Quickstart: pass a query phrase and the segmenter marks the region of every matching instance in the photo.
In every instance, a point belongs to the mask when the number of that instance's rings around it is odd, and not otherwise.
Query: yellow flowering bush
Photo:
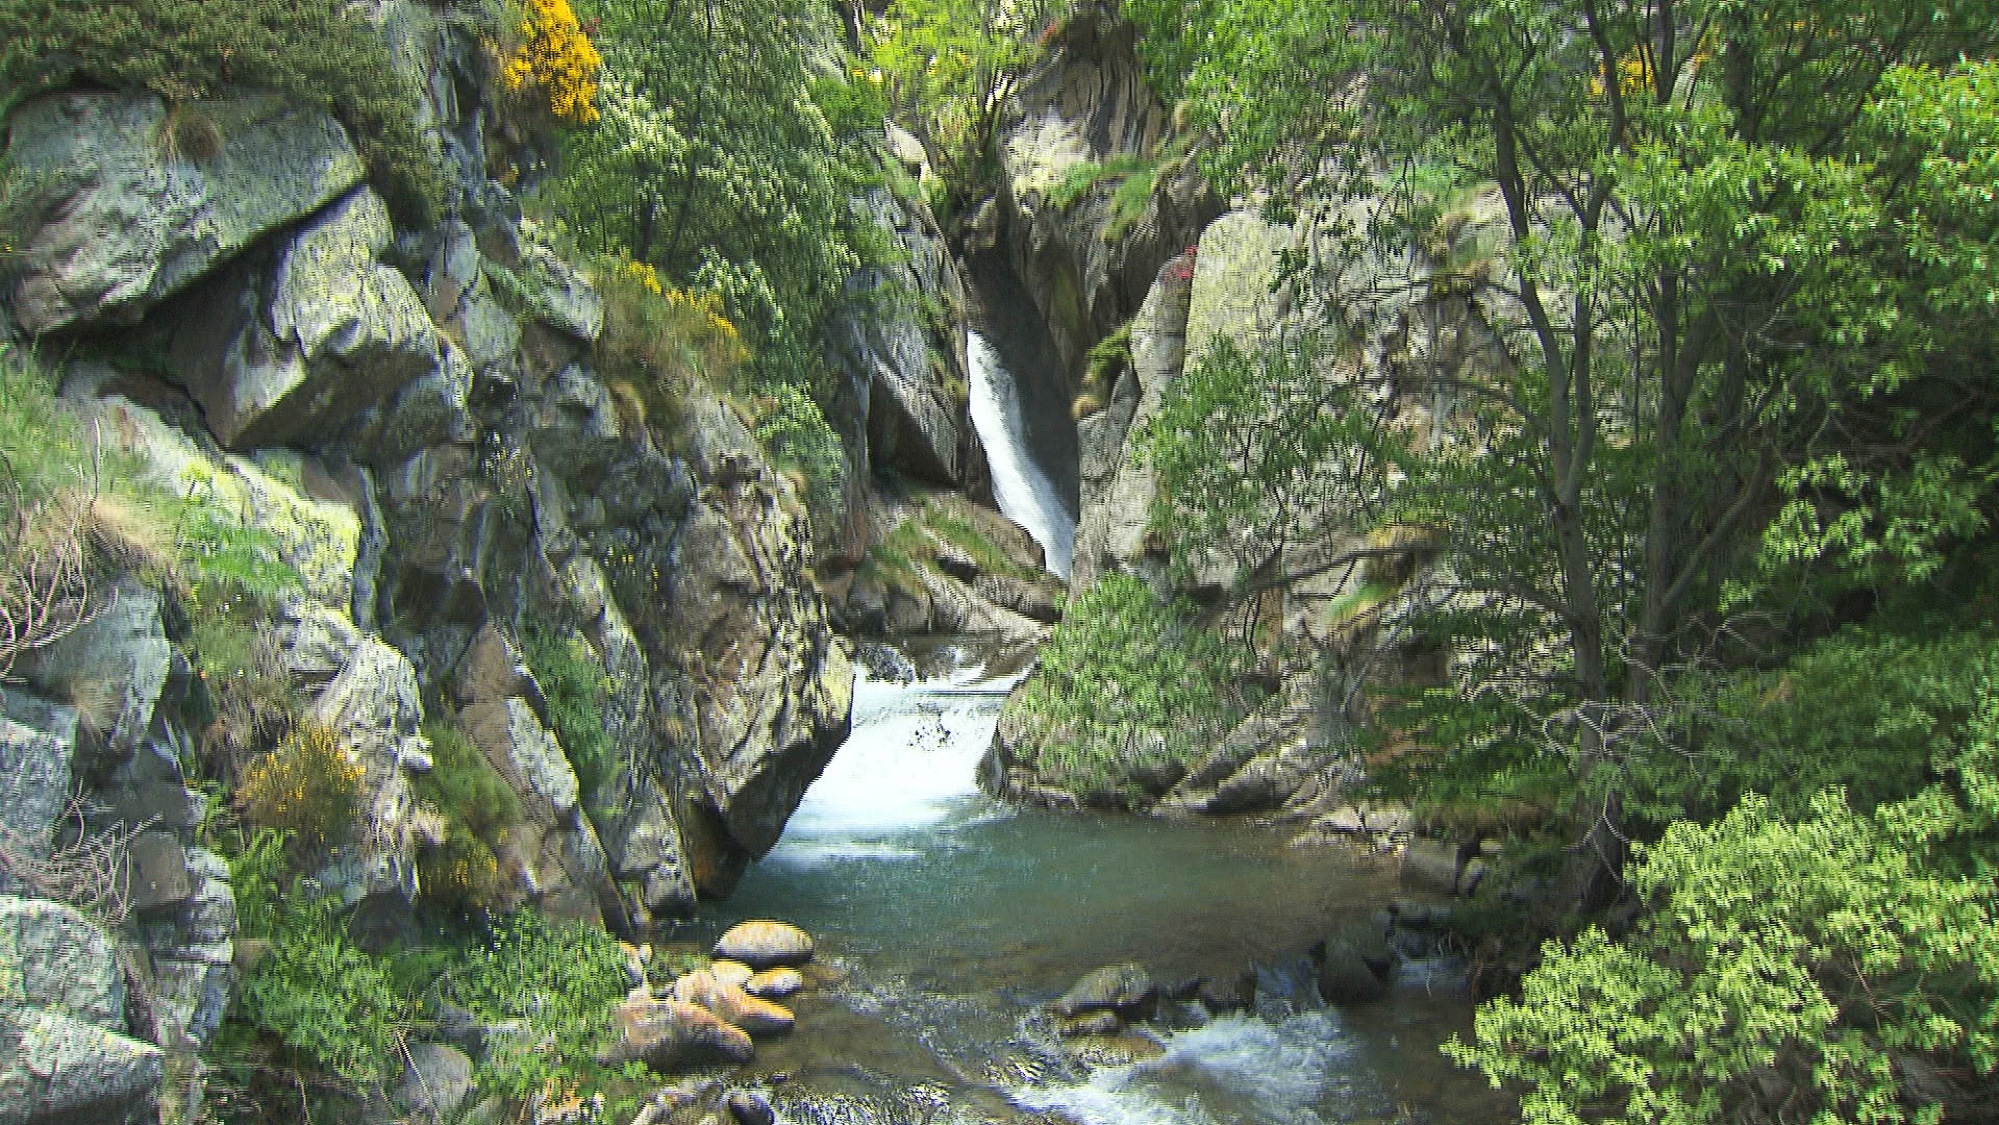
[[[304,719],[277,750],[252,762],[244,771],[237,797],[247,818],[257,826],[291,832],[299,846],[312,850],[344,839],[356,816],[364,768],[342,748],[334,731],[323,723]]]
[[[738,326],[727,316],[722,296],[716,292],[681,288],[663,283],[652,265],[623,258],[602,261],[594,274],[599,293],[605,300],[605,328],[597,343],[599,367],[608,374],[628,378],[645,394],[652,412],[663,419],[672,416],[679,389],[696,380],[727,386],[738,369],[751,358]]]
[[[525,0],[523,17],[518,25],[520,40],[501,72],[506,87],[514,92],[531,85],[545,91],[551,111],[559,120],[579,125],[593,124],[600,117],[594,102],[602,59],[566,0]]]

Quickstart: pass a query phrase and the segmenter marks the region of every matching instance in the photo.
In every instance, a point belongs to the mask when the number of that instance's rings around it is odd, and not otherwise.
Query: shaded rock
[[[199,1051],[210,1044],[226,1013],[237,976],[233,963],[156,957],[154,961],[155,1010],[160,1019],[162,1040],[169,1043],[185,1041]],[[233,951],[225,942],[221,949]]]
[[[131,867],[130,904],[134,910],[146,910],[183,902],[193,894],[195,884],[188,871],[186,851],[174,836],[158,831],[146,831],[133,840],[129,853]]]
[[[1156,1000],[1158,990],[1148,971],[1136,963],[1125,963],[1096,969],[1081,978],[1051,1006],[1058,1015],[1072,1017],[1087,1012],[1111,1010],[1129,1014]]]
[[[59,189],[44,212],[36,216],[16,261],[26,266],[8,297],[21,326],[32,336],[105,318],[127,323],[271,231],[315,210],[363,182],[364,167],[341,127],[328,114],[273,96],[227,97],[190,103],[187,111],[210,119],[225,141],[213,156],[198,161],[174,157],[161,141],[168,111],[151,95],[92,91],[55,94],[29,100],[9,116],[9,162],[29,174],[52,174]]]
[[[1313,951],[1318,970],[1318,989],[1322,998],[1332,1003],[1355,1003],[1376,1000],[1386,995],[1393,967],[1393,953],[1385,928],[1367,923],[1356,923],[1337,930]]]
[[[627,1000],[616,1007],[613,1017],[618,1036],[616,1043],[600,1058],[607,1065],[616,1066],[628,1061],[641,1061],[656,1071],[669,1072],[692,1065],[716,1061],[738,1063],[749,1061],[754,1055],[754,1044],[748,1035],[700,1006],[670,1000]]]
[[[1197,997],[1210,1011],[1219,1013],[1247,1009],[1254,1001],[1257,988],[1257,980],[1254,971],[1246,971],[1231,979],[1202,980]]]
[[[765,920],[754,920],[741,923],[728,930],[716,943],[713,952],[718,957],[737,961],[756,969],[802,965],[812,959],[815,949],[813,938],[802,929],[784,922]]]
[[[528,809],[550,824],[567,823],[575,814],[579,799],[579,782],[559,744],[524,699],[512,697],[488,700],[468,707],[460,716],[466,737],[486,755],[528,803]]]
[[[1106,1009],[1089,1012],[1061,1019],[1056,1026],[1057,1034],[1066,1037],[1093,1035],[1108,1035],[1122,1028],[1123,1022],[1115,1011]]]
[[[802,990],[805,982],[802,974],[794,968],[776,968],[760,972],[744,981],[741,986],[752,996],[767,999],[781,998],[792,995]]]
[[[733,1090],[725,1098],[726,1106],[737,1125],[774,1125],[776,1118],[775,1111],[768,1100],[760,1094],[743,1090]]]
[[[145,738],[153,719],[155,705],[171,671],[172,651],[162,627],[158,595],[135,581],[123,580],[114,587],[113,596],[95,616],[56,643],[30,654],[15,670],[46,696],[87,705],[79,710],[110,755],[128,757]]]
[[[10,1041],[14,1048],[0,1067],[0,1125],[84,1125],[139,1125],[156,1119],[158,1097],[165,1069],[161,1049],[51,1009],[31,1008],[0,1014],[0,1042]]]
[[[617,409],[608,388],[581,368],[571,364],[558,373],[545,387],[531,421],[530,442],[540,462],[566,480],[581,478],[587,480],[601,474],[619,452],[623,439]]]
[[[594,342],[602,331],[604,312],[602,299],[581,273],[549,248],[535,243],[521,247],[522,280],[527,286],[536,314],[549,325],[586,343]]]
[[[1452,894],[1456,890],[1461,860],[1461,849],[1455,842],[1427,837],[1416,837],[1409,840],[1403,851],[1400,873],[1404,882],[1445,894]]]
[[[473,1091],[473,1063],[464,1053],[451,1046],[429,1042],[413,1042],[408,1045],[404,1074],[395,1094],[396,1102],[410,1113],[425,1121],[442,1122],[450,1120]]]
[[[435,328],[413,289],[400,273],[374,260],[392,241],[393,233],[385,205],[365,187],[344,199],[273,250],[269,263],[245,262],[195,296],[175,332],[171,359],[218,441],[231,448],[323,441],[350,419],[387,400],[409,382],[438,368],[439,343]]]

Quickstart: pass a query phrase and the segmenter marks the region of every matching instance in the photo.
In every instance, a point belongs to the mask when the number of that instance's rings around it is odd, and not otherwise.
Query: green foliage
[[[1664,821],[1692,812],[1720,812],[1749,791],[1766,795],[1778,816],[1804,817],[1816,793],[1837,787],[1862,812],[1915,794],[1955,754],[1982,671],[1979,658],[1994,642],[1985,630],[1931,619],[1849,628],[1818,642],[1774,670],[1740,674],[1716,691],[1712,717],[1701,729],[1694,769],[1678,756],[1634,764],[1633,811]]]
[[[797,471],[804,479],[807,503],[814,512],[836,511],[844,491],[847,466],[840,440],[830,427],[818,404],[800,388],[781,384],[756,400],[757,416],[754,435],[777,466]]]
[[[279,925],[280,883],[285,874],[288,842],[283,832],[267,829],[258,829],[241,838],[229,856],[229,877],[236,904],[239,935],[245,938],[266,939],[274,937]]]
[[[952,202],[959,205],[978,199],[993,181],[996,168],[992,145],[1002,109],[1037,51],[1031,38],[1062,15],[1068,4],[1043,0],[1006,4],[993,0],[895,0],[865,28],[869,60],[886,78],[897,118],[925,141]]]
[[[617,749],[605,728],[602,709],[611,686],[599,659],[586,641],[575,633],[544,627],[531,627],[522,634],[522,650],[547,701],[549,722],[567,754],[586,799],[596,793],[617,766]]]
[[[1591,928],[1570,945],[1548,944],[1542,966],[1526,977],[1520,1000],[1497,999],[1480,1009],[1475,1044],[1451,1043],[1449,1053],[1499,1080],[1524,1084],[1523,1117],[1528,1123],[1789,1121],[1856,1122],[1939,1121],[1945,1115],[1932,1085],[1920,1093],[1903,1085],[1927,1069],[1988,1078],[1999,1064],[1999,919],[1989,883],[1939,870],[1920,840],[1899,839],[1831,793],[1816,799],[1804,820],[1784,820],[1761,798],[1749,797],[1712,827],[1681,823],[1642,853],[1631,883],[1656,909],[1622,945]],[[1920,1068],[1903,1061],[1909,1054],[1928,1057]]]
[[[1112,573],[1074,601],[1041,652],[1038,667],[1007,705],[1024,727],[1019,749],[1023,762],[1047,780],[1094,804],[1133,805],[1143,802],[1144,780],[1183,772],[1239,720],[1249,704],[1238,682],[1248,663],[1242,652],[1193,620],[1192,608],[1184,603],[1162,603],[1139,578]]]
[[[485,939],[450,969],[445,982],[448,998],[488,1021],[522,1020],[528,1031],[510,1045],[499,1045],[478,1072],[479,1087],[521,1103],[553,1082],[566,1087],[578,1078],[600,1078],[594,1056],[614,1035],[608,1009],[625,995],[628,986],[624,958],[615,940],[600,928],[579,924],[558,925],[537,912],[523,911],[496,922]]]
[[[1044,573],[1022,564],[1002,550],[968,521],[944,508],[933,506],[926,509],[923,519],[924,526],[931,534],[952,545],[969,557],[982,573],[992,573],[1033,581],[1045,577]]]
[[[63,489],[80,485],[91,458],[90,445],[72,416],[56,408],[53,381],[31,353],[0,342],[0,471],[6,474],[5,487],[0,489],[0,516],[11,524],[21,505],[45,501]]]
[[[346,126],[398,218],[421,226],[441,211],[445,193],[434,142],[418,130],[415,91],[393,65],[386,42],[364,15],[335,0],[121,0],[115,3],[79,4],[45,0],[7,0],[0,4],[0,91],[0,111],[11,108],[14,99],[65,86],[79,77],[114,88],[150,91],[175,106],[238,86],[272,90],[335,114]]]
[[[826,5],[795,0],[693,5],[651,0],[599,0],[578,9],[599,21],[598,42],[608,66],[598,97],[601,122],[565,136],[565,174],[543,186],[536,205],[558,212],[584,249],[653,266],[664,286],[718,296],[751,353],[754,383],[765,391],[784,385],[806,388],[824,403],[834,394],[817,336],[851,272],[879,250],[879,238],[848,204],[851,196],[878,177],[864,141],[872,81],[830,78],[813,61],[819,50],[837,51],[837,28]]]
[[[1074,163],[1065,168],[1061,179],[1047,190],[1047,201],[1060,210],[1071,210],[1075,204],[1088,195],[1102,182],[1118,183],[1149,167],[1152,162],[1143,157],[1121,153],[1108,162],[1085,160]]]
[[[404,1037],[416,1011],[410,998],[399,990],[384,960],[359,949],[349,937],[330,900],[291,895],[278,907],[268,952],[241,984],[238,994],[239,1018],[248,1026],[281,1041],[297,1067],[322,1071],[354,1088],[366,1089],[390,1082],[400,1074]]]
[[[415,779],[416,795],[446,819],[446,840],[439,846],[426,850],[419,858],[419,873],[424,896],[460,911],[482,910],[497,902],[504,886],[495,851],[509,829],[521,821],[518,798],[503,776],[455,725],[439,719],[425,723],[423,732],[431,744],[433,768]]]
[[[364,769],[340,744],[336,733],[320,721],[305,720],[298,723],[277,750],[253,760],[243,773],[236,796],[249,820],[260,827],[282,832],[307,852],[345,841],[357,814]]]

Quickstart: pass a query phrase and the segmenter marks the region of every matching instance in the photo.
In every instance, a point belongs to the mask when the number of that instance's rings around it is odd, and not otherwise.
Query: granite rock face
[[[1072,386],[1080,384],[1088,349],[1137,312],[1162,264],[1196,242],[1204,226],[1223,209],[1191,158],[1166,146],[1173,138],[1172,114],[1146,84],[1135,50],[1136,28],[1101,7],[1089,5],[1066,20],[1043,61],[1024,80],[1015,97],[1011,122],[1000,132],[999,145],[1004,174],[999,197],[1001,236],[1014,268],[1032,294]],[[1137,217],[1114,216],[1108,181],[1067,207],[1057,207],[1048,194],[1073,168],[1086,162],[1108,164],[1123,157],[1157,162],[1153,190]]]
[[[210,99],[187,111],[207,117],[224,140],[211,156],[176,150],[168,110],[156,96],[123,93],[69,92],[35,98],[10,114],[10,159],[28,174],[53,176],[54,190],[19,259],[29,264],[6,297],[21,328],[34,336],[104,320],[128,323],[273,231],[289,225],[356,187],[363,178],[363,164],[341,126],[323,112],[300,108],[272,95]]]
[[[402,275],[376,260],[394,238],[386,206],[365,187],[339,201],[274,248],[203,285],[174,335],[171,360],[204,412],[209,430],[230,449],[283,444],[331,432],[439,368],[439,336],[415,291]]]

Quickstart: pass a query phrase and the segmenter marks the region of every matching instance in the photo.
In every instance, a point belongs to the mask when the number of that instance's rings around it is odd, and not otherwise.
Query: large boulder
[[[9,118],[9,162],[30,176],[51,176],[57,189],[15,258],[24,267],[7,298],[21,326],[32,336],[104,319],[128,322],[271,232],[308,215],[362,182],[364,166],[343,130],[329,115],[270,96],[242,96],[187,103],[171,116],[160,100],[152,95],[90,91],[41,96],[18,107]],[[221,140],[213,153],[193,152],[162,139],[178,137],[189,120],[211,127]]]
[[[701,1007],[675,1000],[629,999],[614,1010],[614,1022],[619,1038],[599,1060],[614,1067],[630,1061],[640,1061],[658,1072],[671,1072],[695,1065],[717,1062],[742,1063],[754,1057],[755,1047],[749,1035]]]
[[[0,961],[8,966],[7,978],[0,980],[0,999],[8,1003],[53,1009],[90,1025],[123,1032],[125,1024],[125,982],[116,960],[114,945],[94,923],[72,907],[49,900],[0,896]]]
[[[0,1064],[0,1125],[139,1125],[157,1120],[157,1104],[164,1073],[164,1054],[159,1048],[48,1008],[0,1009],[0,1052],[7,1060]]]
[[[343,199],[273,249],[268,261],[248,261],[214,280],[192,299],[174,334],[171,362],[204,412],[209,429],[223,445],[236,448],[281,444],[318,444],[351,419],[388,400],[410,382],[439,368],[439,336],[418,295],[400,273],[376,260],[394,239],[386,205],[365,187]]]
[[[683,975],[673,983],[670,998],[706,1008],[724,1021],[754,1036],[780,1034],[791,1030],[795,1021],[791,1011],[768,1000],[750,995],[741,985],[723,980],[710,971],[698,970]]]
[[[1092,1012],[1109,1011],[1125,1014],[1136,1012],[1157,999],[1158,989],[1149,972],[1134,962],[1101,967],[1083,976],[1051,1006],[1059,1016],[1073,1017]]]
[[[473,1090],[473,1063],[464,1053],[448,1045],[430,1042],[411,1042],[408,1047],[403,1078],[396,1091],[396,1101],[420,1122],[440,1123],[452,1120]]]
[[[172,652],[162,626],[158,596],[138,582],[126,580],[112,587],[105,605],[80,627],[22,662],[26,680],[45,695],[77,705],[106,751],[114,757],[128,757],[146,736],[153,721],[155,706],[170,672]]]
[[[695,885],[706,894],[727,894],[751,859],[762,857],[777,841],[785,822],[849,731],[853,671],[844,646],[833,633],[815,578],[810,531],[791,485],[769,467],[746,428],[720,403],[691,403],[691,459],[702,485],[673,546],[678,565],[663,577],[664,606],[650,608],[693,691],[696,745],[706,774],[705,791],[693,802],[695,815],[681,824]]]

